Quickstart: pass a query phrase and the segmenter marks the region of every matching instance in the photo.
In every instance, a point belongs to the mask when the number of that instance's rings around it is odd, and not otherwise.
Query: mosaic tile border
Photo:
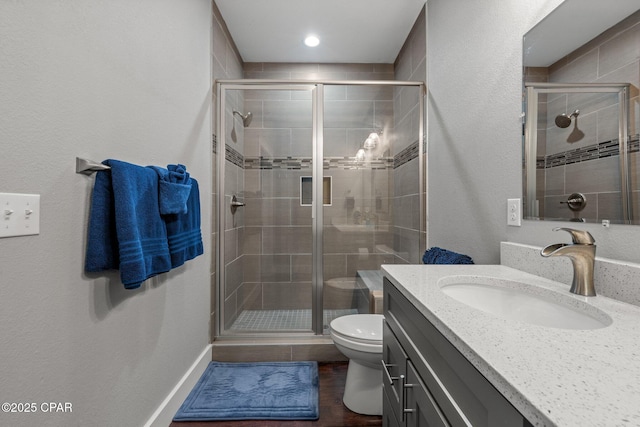
[[[235,165],[241,168],[244,168],[244,156],[241,154],[236,150],[228,145],[225,145],[225,159]]]
[[[418,157],[419,153],[419,141],[415,141],[406,148],[404,149],[394,157],[394,164],[393,169],[397,168]]]
[[[536,169],[544,169],[567,165],[619,155],[619,148],[618,139],[599,143],[543,157],[538,157],[536,161]],[[628,153],[640,152],[640,146],[639,133],[630,137],[629,142],[627,147]]]
[[[393,157],[381,157],[364,162],[356,161],[355,157],[325,157],[323,167],[325,169],[341,169],[345,170],[354,169],[367,169],[374,170],[395,169],[417,158],[419,154],[419,141],[415,141],[399,153]],[[244,169],[253,170],[265,169],[302,170],[309,170],[312,166],[312,157],[246,157],[229,145],[225,145],[225,159],[235,165]],[[217,138],[214,133],[212,136],[212,143],[213,153],[217,153]]]

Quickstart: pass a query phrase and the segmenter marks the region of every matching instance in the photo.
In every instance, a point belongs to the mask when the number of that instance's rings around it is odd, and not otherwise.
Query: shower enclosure
[[[386,263],[417,263],[425,245],[424,148],[424,85],[420,82],[386,81],[305,81],[226,80],[217,82],[217,266],[215,335],[219,337],[250,336],[314,336],[328,334],[328,323],[337,316],[371,311],[380,285],[379,266]]]

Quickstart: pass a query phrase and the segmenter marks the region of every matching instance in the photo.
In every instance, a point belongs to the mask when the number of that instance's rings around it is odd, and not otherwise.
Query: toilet
[[[382,383],[382,356],[383,346],[382,341],[384,316],[380,314],[355,314],[338,317],[330,323],[330,335],[337,348],[349,359],[343,402],[347,408],[356,413],[367,415],[382,415],[383,398]]]

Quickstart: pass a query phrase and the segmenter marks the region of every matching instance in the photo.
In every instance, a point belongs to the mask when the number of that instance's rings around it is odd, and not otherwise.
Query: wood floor
[[[193,422],[172,422],[169,427],[216,427],[220,426],[239,427],[275,427],[279,426],[288,427],[351,427],[382,426],[382,416],[366,416],[354,413],[345,407],[342,401],[347,370],[348,362],[333,362],[331,363],[319,363],[319,402],[320,416],[318,421],[261,421],[257,420],[239,421]]]

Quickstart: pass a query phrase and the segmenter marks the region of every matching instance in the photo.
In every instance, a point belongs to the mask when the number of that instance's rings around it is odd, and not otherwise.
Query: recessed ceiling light
[[[304,41],[305,45],[309,46],[310,47],[314,47],[319,45],[320,41],[318,37],[311,35],[309,36],[307,36]]]

